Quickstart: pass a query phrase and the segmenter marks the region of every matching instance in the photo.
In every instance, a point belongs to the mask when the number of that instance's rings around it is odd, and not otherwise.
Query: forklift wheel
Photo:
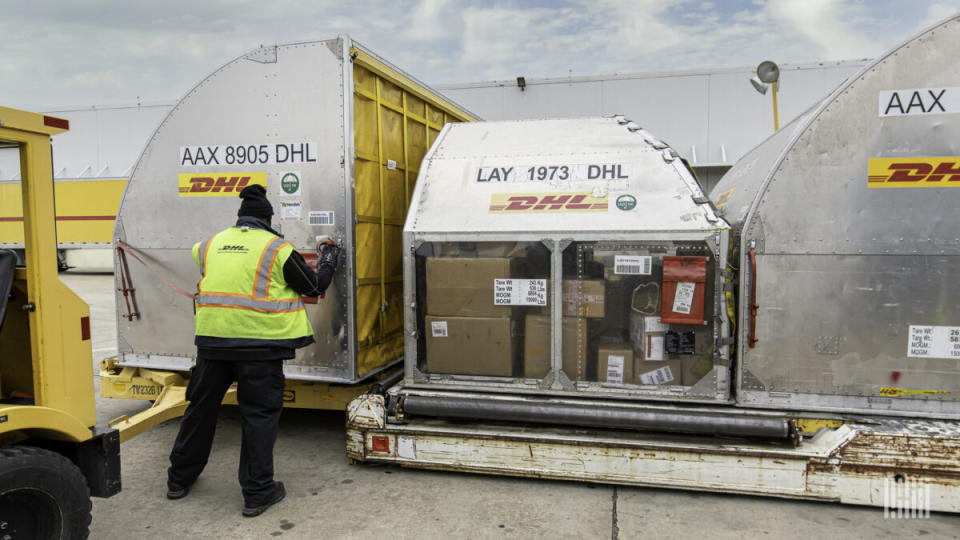
[[[91,518],[91,503],[85,478],[79,469],[68,459],[58,453],[30,446],[14,446],[0,449],[0,533],[2,538],[21,539],[50,539],[63,540],[86,539]]]

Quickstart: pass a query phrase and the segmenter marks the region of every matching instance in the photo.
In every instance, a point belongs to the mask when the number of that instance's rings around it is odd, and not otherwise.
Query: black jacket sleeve
[[[315,297],[325,292],[331,281],[335,270],[334,266],[327,262],[319,261],[317,270],[313,271],[298,252],[293,251],[283,266],[283,272],[284,278],[288,285],[301,295]]]

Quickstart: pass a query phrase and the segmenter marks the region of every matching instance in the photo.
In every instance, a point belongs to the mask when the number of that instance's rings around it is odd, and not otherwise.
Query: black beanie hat
[[[253,184],[246,187],[240,192],[239,196],[242,200],[237,216],[250,216],[264,219],[269,221],[274,213],[273,207],[266,197],[266,190],[261,184]]]

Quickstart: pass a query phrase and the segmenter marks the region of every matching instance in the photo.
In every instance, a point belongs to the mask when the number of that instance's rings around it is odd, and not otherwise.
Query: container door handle
[[[750,279],[751,285],[750,302],[749,306],[750,312],[748,343],[749,348],[754,348],[758,340],[756,336],[756,318],[759,306],[756,301],[756,293],[757,271],[756,258],[754,250],[749,250],[748,254],[750,261]]]

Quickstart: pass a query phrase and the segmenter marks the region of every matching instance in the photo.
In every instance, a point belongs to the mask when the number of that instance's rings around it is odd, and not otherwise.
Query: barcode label
[[[668,325],[662,323],[660,316],[645,316],[643,319],[645,332],[664,332],[669,329]]]
[[[648,361],[660,361],[664,360],[664,335],[657,335],[647,334],[644,350],[644,359]]]
[[[673,313],[690,314],[693,301],[696,283],[692,282],[677,282],[676,291],[672,308]]]
[[[309,225],[315,226],[334,225],[334,211],[312,211],[308,213]]]
[[[620,275],[650,275],[652,272],[652,256],[623,256],[617,255],[615,258],[614,273]]]
[[[439,337],[448,337],[448,327],[446,321],[432,321],[431,323],[432,337],[436,338]]]
[[[607,382],[616,383],[623,383],[623,379],[624,363],[625,357],[618,355],[608,355],[607,360]]]
[[[674,380],[674,376],[669,366],[663,367],[640,375],[642,384],[658,385],[662,385],[670,382]]]

